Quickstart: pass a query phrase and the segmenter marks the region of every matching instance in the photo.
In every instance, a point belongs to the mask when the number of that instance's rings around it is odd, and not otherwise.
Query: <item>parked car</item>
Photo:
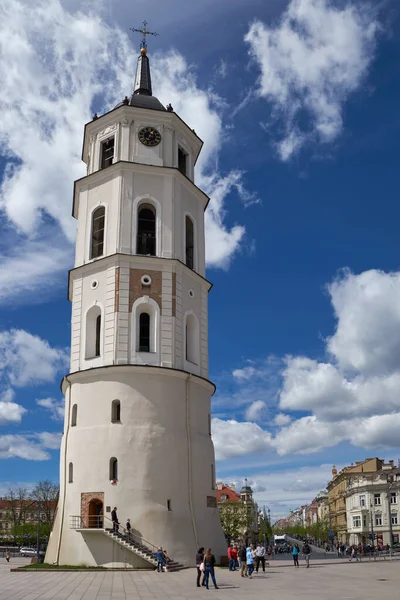
[[[393,551],[400,552],[400,543],[398,542],[393,544]]]
[[[37,551],[35,548],[21,547],[19,551],[20,556],[27,557],[32,557],[37,556]],[[43,551],[39,551],[39,555],[43,556],[44,554],[44,552]]]

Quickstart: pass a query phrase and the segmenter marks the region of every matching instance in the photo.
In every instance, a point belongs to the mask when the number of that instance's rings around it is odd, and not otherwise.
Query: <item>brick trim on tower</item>
[[[162,272],[153,270],[130,269],[129,288],[129,312],[132,312],[132,306],[137,299],[144,296],[148,296],[157,303],[161,312],[162,294]],[[152,281],[150,285],[142,285],[141,278],[145,275],[149,275]]]

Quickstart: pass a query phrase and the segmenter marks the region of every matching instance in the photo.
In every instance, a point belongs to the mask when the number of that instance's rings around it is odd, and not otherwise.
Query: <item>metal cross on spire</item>
[[[145,19],[142,23],[143,27],[141,29],[135,28],[130,28],[130,30],[134,32],[141,33],[143,37],[140,46],[141,49],[147,49],[147,45],[146,38],[147,35],[151,35],[158,36],[159,34],[155,32],[152,32],[147,30],[147,25],[148,23]]]

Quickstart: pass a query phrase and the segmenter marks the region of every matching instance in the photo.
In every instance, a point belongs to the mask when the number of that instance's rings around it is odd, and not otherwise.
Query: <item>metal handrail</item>
[[[70,516],[70,529],[106,529],[105,524],[106,520],[110,526],[109,529],[114,529],[114,524],[112,520],[105,515],[92,516],[88,516],[86,521],[81,515]],[[129,540],[135,541],[136,540],[143,546],[149,546],[153,554],[159,548],[141,536],[132,532],[129,532],[124,526],[118,525],[118,530],[123,530],[123,537]]]
[[[130,538],[136,538],[141,541],[139,542],[143,545],[147,545],[154,549],[153,552],[157,551],[158,547],[153,544],[141,536],[132,532],[132,531],[128,532],[128,530],[124,527],[120,525],[118,527],[120,530],[121,528],[124,533],[125,537]],[[104,520],[105,518],[111,525],[113,528],[113,521],[106,516],[104,516]]]

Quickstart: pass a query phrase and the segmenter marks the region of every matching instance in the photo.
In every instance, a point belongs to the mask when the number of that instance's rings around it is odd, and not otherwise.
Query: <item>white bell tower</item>
[[[82,157],[87,166],[87,175],[74,183],[73,215],[78,221],[75,267],[69,273],[69,297],[72,303],[71,371],[61,382],[65,400],[65,420],[61,451],[59,506],[46,557],[46,563],[101,565],[137,564],[134,553],[122,550],[103,530],[111,527],[111,511],[115,505],[122,525],[130,518],[134,534],[166,549],[173,560],[192,566],[198,546],[210,546],[216,555],[224,554],[225,546],[215,495],[215,459],[210,427],[210,400],[215,387],[208,379],[208,295],[211,285],[205,277],[204,212],[210,199],[194,184],[194,167],[203,143],[169,105],[166,109],[152,94],[149,61],[144,43],[138,61],[134,94],[100,118],[96,116],[85,127]]]

